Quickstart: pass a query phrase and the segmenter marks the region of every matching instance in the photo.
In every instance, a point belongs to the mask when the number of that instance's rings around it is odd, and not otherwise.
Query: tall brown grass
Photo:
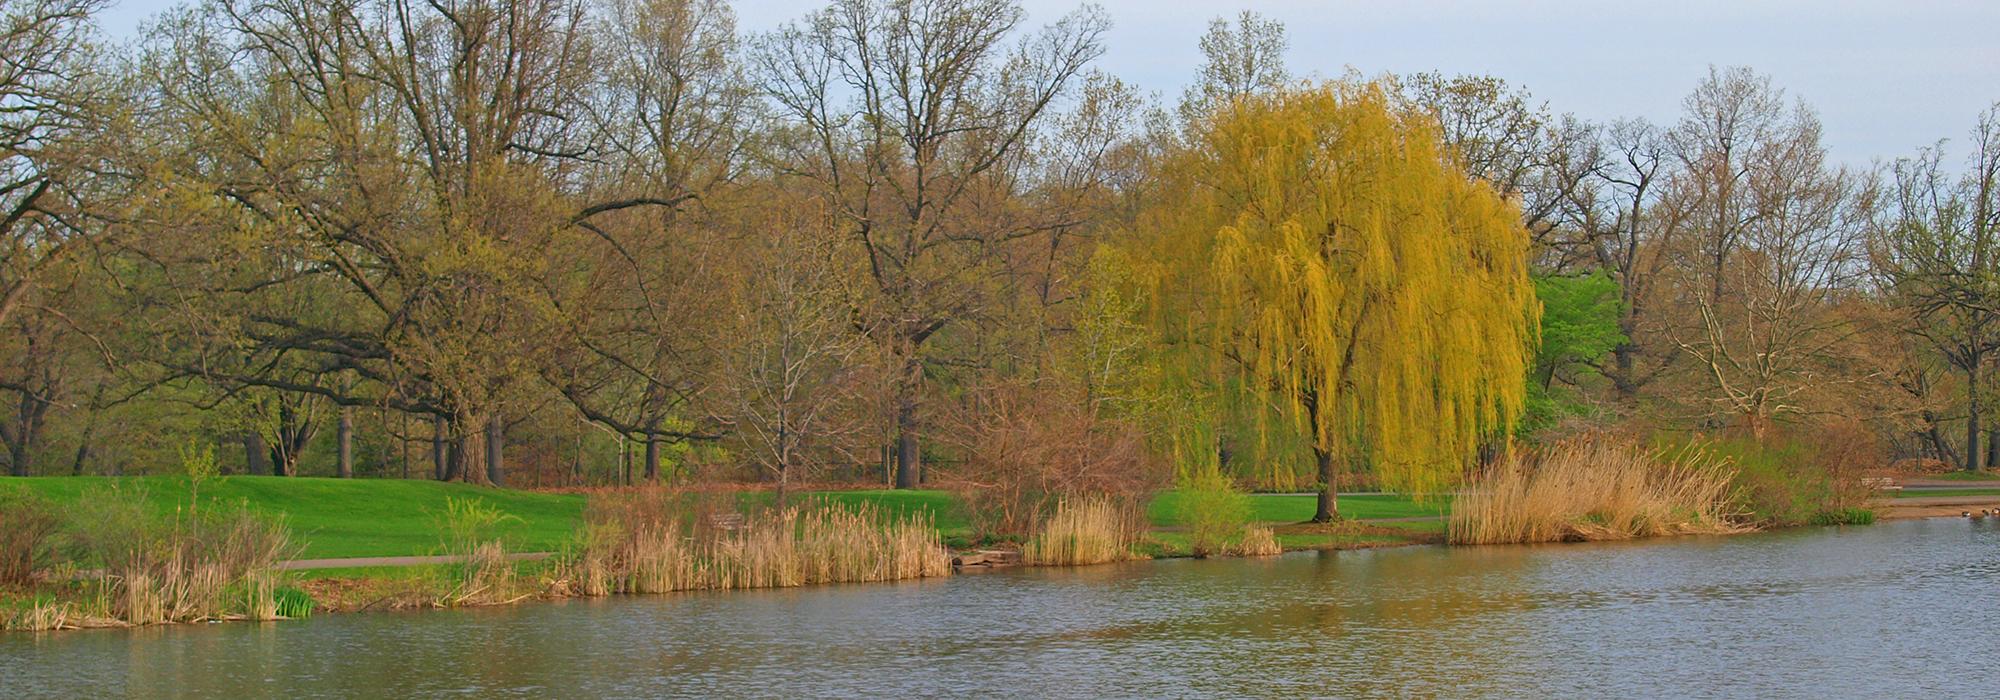
[[[297,553],[282,523],[238,507],[155,513],[140,494],[110,488],[82,499],[68,535],[78,561],[101,566],[100,603],[112,618],[134,625],[227,618],[275,619],[278,564]]]
[[[1283,553],[1283,549],[1277,541],[1274,533],[1270,528],[1257,526],[1245,526],[1242,536],[1229,550],[1233,555],[1246,557],[1259,556],[1270,556]]]
[[[499,528],[502,523],[520,520],[479,499],[447,498],[446,509],[435,516],[446,554],[455,558],[456,567],[434,604],[445,607],[472,604],[485,604],[517,600],[526,596],[517,591],[516,569],[506,550]]]
[[[1729,462],[1693,446],[1658,452],[1602,436],[1568,440],[1540,451],[1512,453],[1496,464],[1454,503],[1448,535],[1452,543],[1475,544],[1600,540],[1701,533],[1732,533],[1753,529],[1734,508],[1733,470]]]
[[[587,510],[585,531],[562,565],[561,575],[573,593],[593,596],[614,593],[657,593],[685,590],[764,588],[843,582],[881,581],[949,575],[949,558],[927,513],[897,518],[871,505],[847,507],[818,502],[755,513],[740,520],[718,517],[723,512],[694,495],[650,490],[627,494],[609,494],[593,497]]]
[[[1095,564],[1129,559],[1137,531],[1135,515],[1112,498],[1104,496],[1085,496],[1062,500],[1040,529],[1023,547],[1023,559],[1027,564],[1068,566]]]

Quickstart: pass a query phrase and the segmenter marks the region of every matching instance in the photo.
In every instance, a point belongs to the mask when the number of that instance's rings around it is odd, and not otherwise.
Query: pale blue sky
[[[1148,90],[1176,96],[1200,61],[1197,42],[1209,19],[1248,8],[1285,22],[1292,38],[1288,61],[1295,73],[1337,75],[1350,66],[1367,74],[1434,70],[1495,75],[1527,88],[1554,108],[1597,120],[1632,115],[1670,123],[1677,115],[1681,99],[1712,65],[1750,65],[1819,110],[1833,157],[1852,164],[1905,155],[1940,138],[1962,139],[1979,112],[2000,98],[2000,1],[1859,2],[1848,0],[1672,0],[1646,3],[1527,0],[1452,2],[1440,0],[1242,0],[1210,2],[1103,1],[1114,22],[1100,67]],[[738,0],[735,5],[743,31],[764,31],[824,4],[815,0]],[[113,36],[129,36],[143,18],[177,3],[172,0],[116,0],[104,23]],[[1076,0],[1024,0],[1033,24],[1045,23],[1076,7]]]

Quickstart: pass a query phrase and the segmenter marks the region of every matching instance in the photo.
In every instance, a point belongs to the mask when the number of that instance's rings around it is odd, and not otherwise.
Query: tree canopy
[[[1520,417],[1540,309],[1529,274],[1529,238],[1516,205],[1465,174],[1442,144],[1434,123],[1398,105],[1380,84],[1343,82],[1239,98],[1205,118],[1191,143],[1168,156],[1132,236],[1138,259],[1151,261],[1155,319],[1182,327],[1179,341],[1204,348],[1199,360],[1244,378],[1243,389],[1277,406],[1293,427],[1310,437],[1322,463],[1323,489],[1333,491],[1337,465],[1366,465],[1390,488],[1434,493],[1455,481],[1486,440],[1502,439]]]

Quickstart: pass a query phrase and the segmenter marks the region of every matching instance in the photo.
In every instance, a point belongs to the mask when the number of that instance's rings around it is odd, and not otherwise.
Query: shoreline
[[[1879,499],[1871,505],[1880,520],[1897,520],[1939,517],[1959,517],[1965,512],[1977,513],[1982,509],[2000,509],[2000,496],[1978,495],[1974,496],[1946,496]]]
[[[313,597],[312,614],[347,614],[390,611],[402,612],[516,605],[522,603],[663,593],[619,593],[597,596],[573,593],[569,582],[552,578],[546,564],[556,559],[556,552],[522,552],[507,554],[517,564],[516,574],[533,583],[489,597],[469,596],[445,603],[452,595],[438,589],[445,576],[443,569],[455,563],[450,557],[435,556],[375,557],[286,561],[277,568],[301,575],[294,584]],[[1297,552],[1339,552],[1448,544],[1443,533],[1413,532],[1357,521],[1331,525],[1307,523],[1266,524],[1280,535],[1327,535],[1333,542],[1285,546],[1277,556]],[[1957,517],[1964,511],[2000,507],[2000,496],[1956,496],[1881,500],[1871,505],[1881,521]],[[273,622],[304,619],[280,617],[265,621],[235,614],[227,617],[141,625],[105,618],[78,618],[54,629],[10,628],[0,632],[47,632],[63,630],[130,628],[168,625],[231,622]],[[944,578],[1029,568],[1072,568],[1085,565],[1010,564],[999,566],[975,565],[953,566],[950,575],[917,578]],[[1257,557],[1201,557],[1148,537],[1156,553],[1103,563],[1198,558],[1253,558]],[[1384,538],[1338,540],[1340,534]],[[953,550],[949,554],[955,558],[981,549]],[[332,575],[313,576],[316,571]]]

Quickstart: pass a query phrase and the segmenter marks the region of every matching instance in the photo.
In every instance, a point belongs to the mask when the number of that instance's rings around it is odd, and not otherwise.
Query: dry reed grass
[[[786,587],[824,583],[880,581],[949,575],[949,555],[939,542],[928,514],[897,518],[871,505],[848,507],[819,503],[760,512],[737,522],[714,511],[713,504],[688,495],[655,490],[594,497],[587,513],[587,524],[581,540],[565,559],[559,575],[573,594],[593,596],[621,593],[661,593],[670,591]]]
[[[1123,560],[1131,557],[1131,547],[1136,539],[1136,517],[1112,499],[1102,495],[1063,499],[1037,533],[1023,547],[1023,559],[1027,564],[1069,566],[1095,564]]]
[[[1682,534],[1743,532],[1752,529],[1734,510],[1733,470],[1728,462],[1695,447],[1655,452],[1602,436],[1562,442],[1540,452],[1515,452],[1499,462],[1470,491],[1456,499],[1450,521],[1449,540],[1457,545],[1621,539]]]
[[[69,537],[79,559],[102,566],[97,603],[111,618],[136,625],[232,618],[275,619],[278,563],[297,553],[283,525],[242,509],[215,508],[158,515],[148,510],[141,495],[111,489],[83,500],[85,511],[74,518]]]
[[[1276,540],[1274,532],[1270,528],[1254,526],[1246,526],[1241,537],[1230,550],[1233,555],[1246,557],[1257,556],[1270,556],[1283,553],[1283,549]]]

